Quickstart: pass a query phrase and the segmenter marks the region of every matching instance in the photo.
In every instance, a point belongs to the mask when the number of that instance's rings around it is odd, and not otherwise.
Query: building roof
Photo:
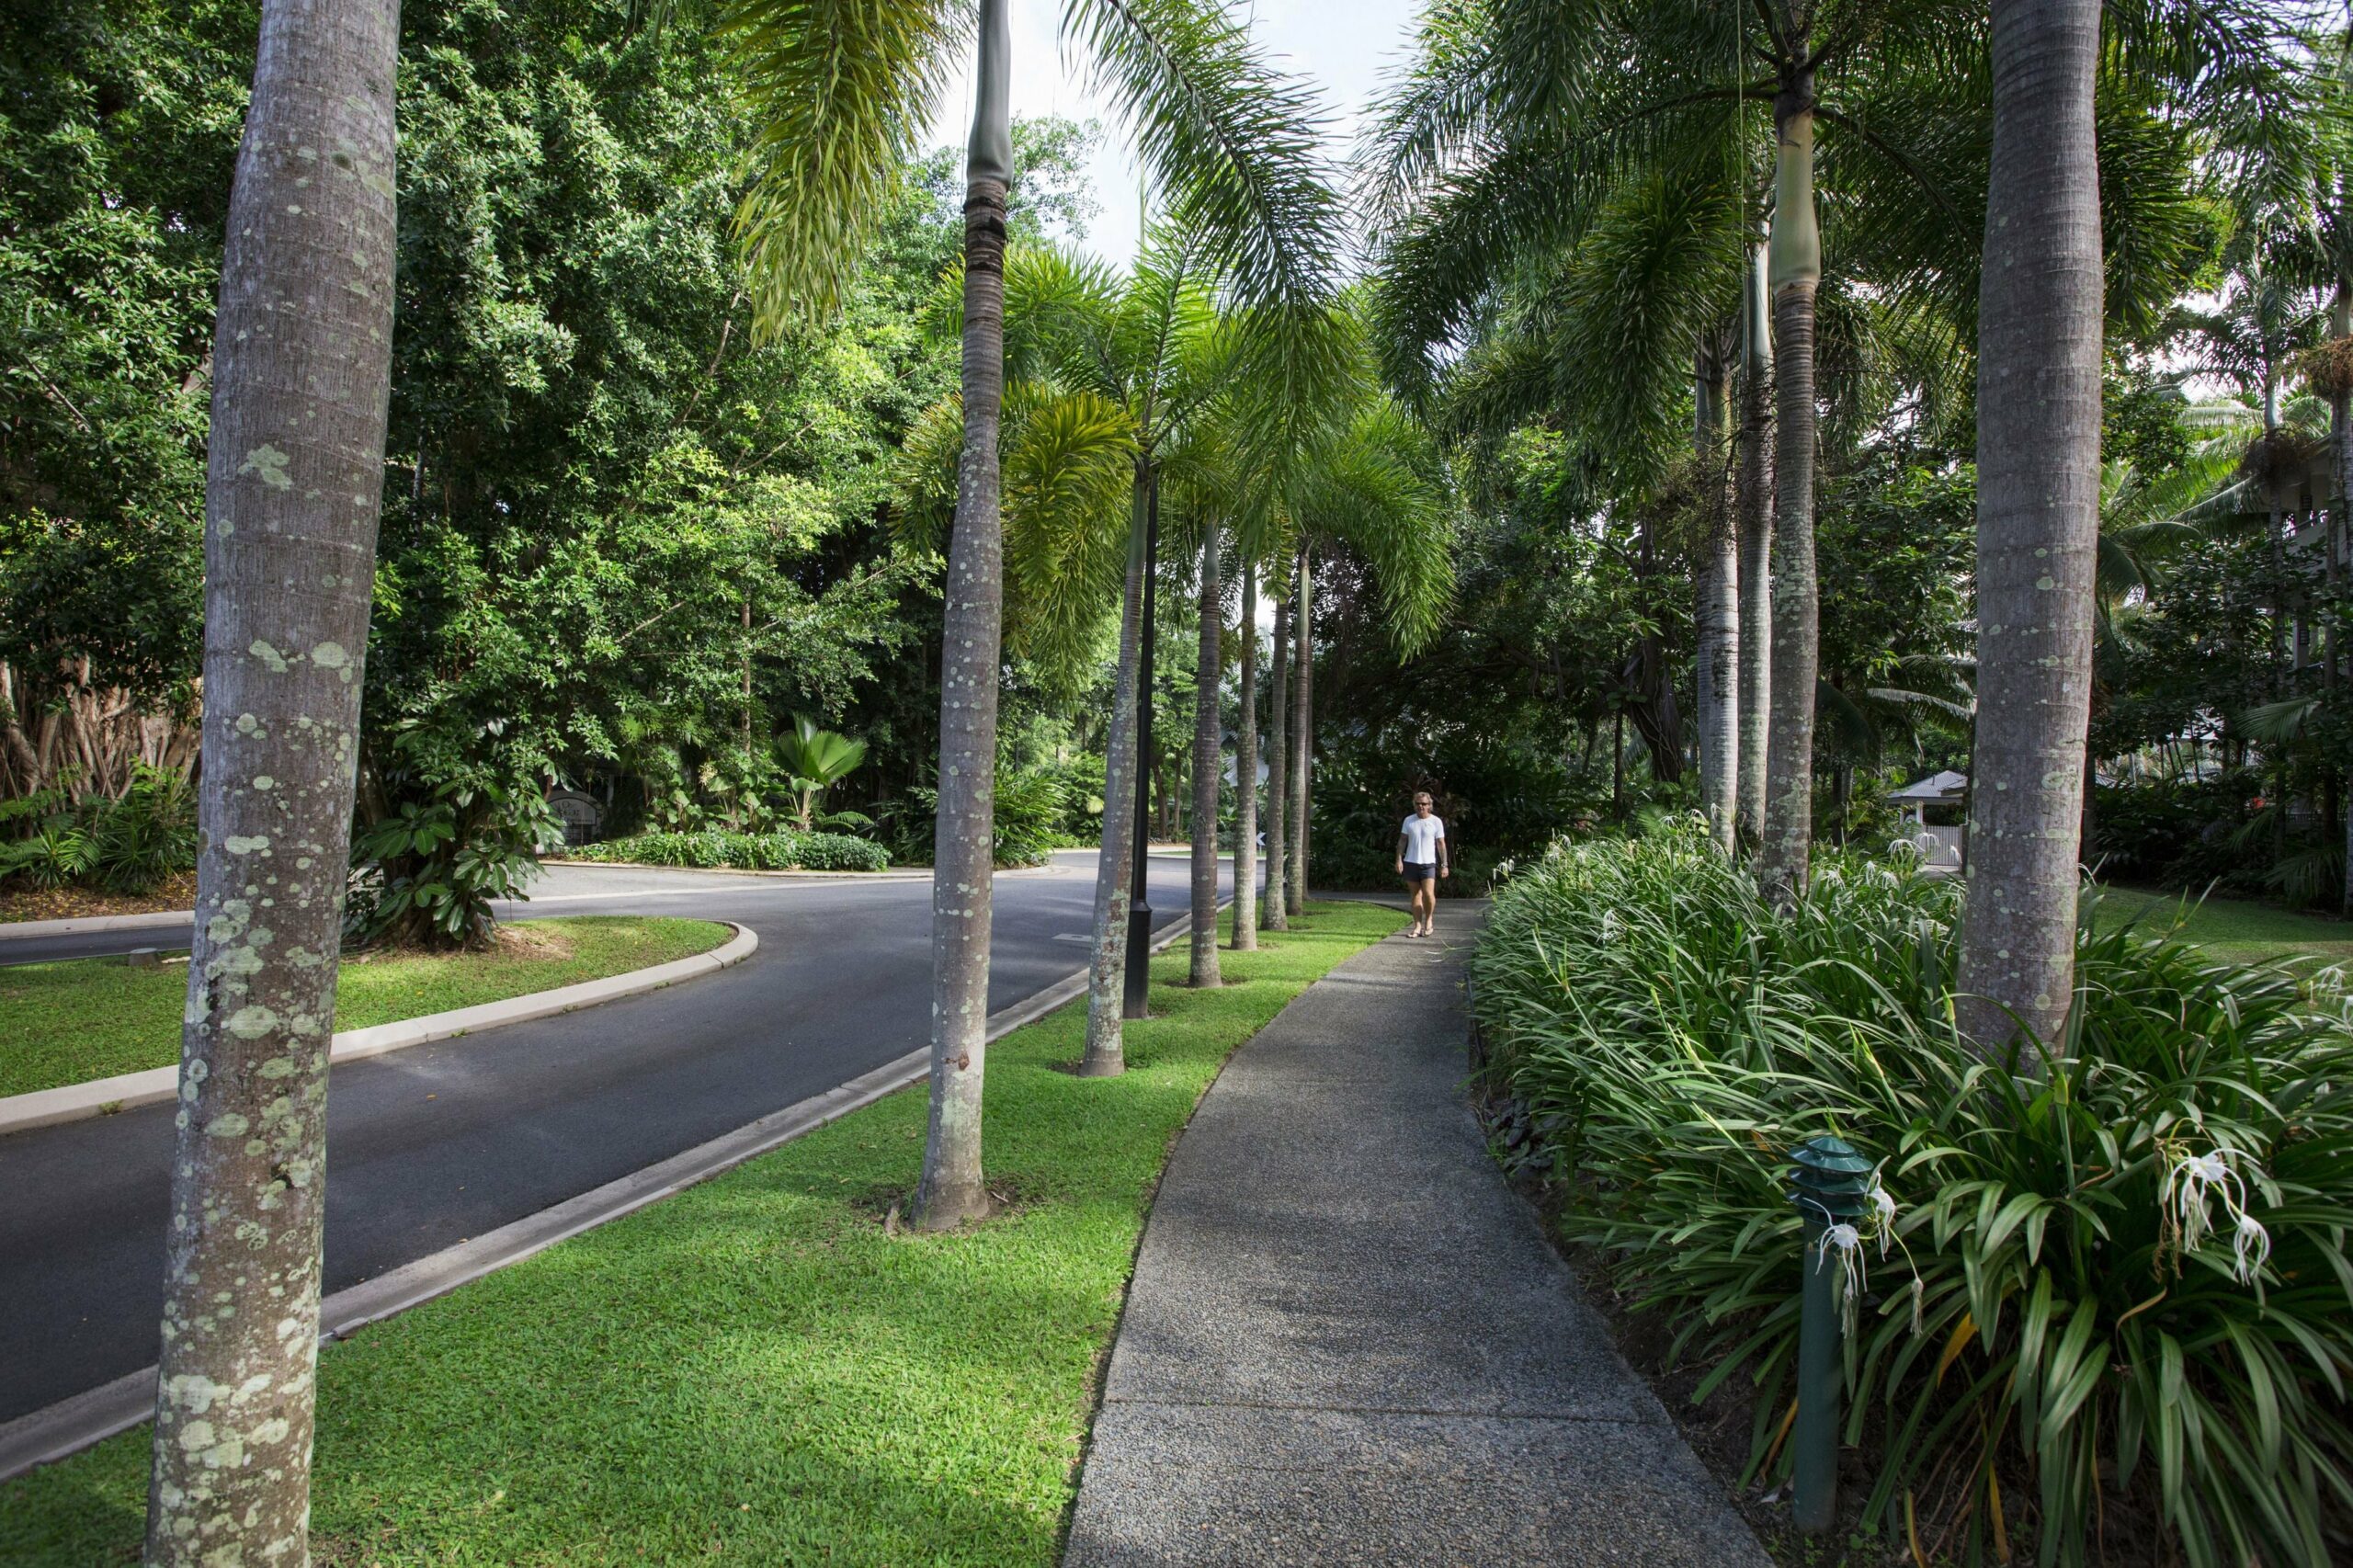
[[[1890,793],[1888,800],[1898,801],[1935,802],[1958,801],[1966,790],[1968,779],[1965,774],[1950,770],[1944,770]]]

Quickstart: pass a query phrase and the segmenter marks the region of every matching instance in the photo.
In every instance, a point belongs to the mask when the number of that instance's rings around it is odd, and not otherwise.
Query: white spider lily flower
[[[2244,1213],[2244,1186],[2221,1150],[2179,1157],[2170,1168],[2160,1189],[2160,1204],[2179,1229],[2185,1251],[2195,1249],[2211,1226],[2210,1198],[2220,1195],[2227,1210],[2235,1217]]]
[[[1893,1240],[1893,1228],[1898,1208],[1893,1198],[1878,1181],[1875,1176],[1866,1197],[1874,1217],[1879,1255],[1884,1261]]]
[[[2268,1260],[2271,1248],[2271,1243],[2267,1229],[2258,1221],[2242,1211],[2238,1216],[2234,1242],[2234,1275],[2242,1284],[2252,1283],[2255,1276]]]
[[[1845,1301],[1849,1307],[1859,1299],[1865,1283],[1860,1233],[1851,1222],[1840,1221],[1826,1227],[1815,1264],[1817,1270],[1828,1263],[1831,1252],[1836,1249],[1839,1256],[1839,1267]]]
[[[1599,924],[1598,934],[1600,942],[1604,945],[1612,944],[1620,935],[1620,926],[1614,910],[1605,910]]]

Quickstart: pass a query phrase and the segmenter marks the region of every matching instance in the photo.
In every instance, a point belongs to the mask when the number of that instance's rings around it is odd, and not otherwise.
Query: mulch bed
[[[118,894],[75,886],[50,889],[17,887],[0,889],[0,923],[75,918],[191,910],[195,902],[196,874],[191,871],[170,878],[144,894]]]

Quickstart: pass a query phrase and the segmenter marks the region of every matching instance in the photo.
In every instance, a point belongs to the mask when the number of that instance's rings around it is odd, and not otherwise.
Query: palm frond
[[[835,306],[862,255],[887,194],[919,145],[956,52],[971,38],[971,11],[951,0],[721,0],[718,27],[732,56],[737,98],[756,128],[747,159],[749,184],[736,212],[735,234],[749,277],[756,328],[769,336],[789,321]]]
[[[1063,30],[1085,43],[1097,85],[1121,105],[1142,163],[1152,173],[1181,225],[1199,233],[1242,304],[1302,303],[1329,293],[1341,244],[1339,203],[1321,154],[1324,109],[1310,87],[1275,70],[1244,31],[1210,0],[1066,0]]]

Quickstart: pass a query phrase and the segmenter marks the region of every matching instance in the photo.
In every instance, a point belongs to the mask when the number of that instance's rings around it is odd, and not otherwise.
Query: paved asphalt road
[[[331,1096],[324,1289],[336,1291],[607,1183],[825,1090],[924,1045],[928,1037],[929,881],[862,883],[585,869],[552,873],[528,914],[685,914],[739,921],[759,934],[760,949],[745,963],[686,984],[574,1014],[394,1052],[335,1068]],[[153,1364],[160,1310],[172,1102],[0,1138],[0,1422]],[[996,882],[991,1009],[1012,1006],[1081,968],[1090,917],[1094,855],[1063,854],[1048,871],[1006,875]],[[1187,913],[1187,861],[1155,855],[1150,886],[1160,926]],[[167,930],[118,945],[79,937],[80,949],[170,945]]]

